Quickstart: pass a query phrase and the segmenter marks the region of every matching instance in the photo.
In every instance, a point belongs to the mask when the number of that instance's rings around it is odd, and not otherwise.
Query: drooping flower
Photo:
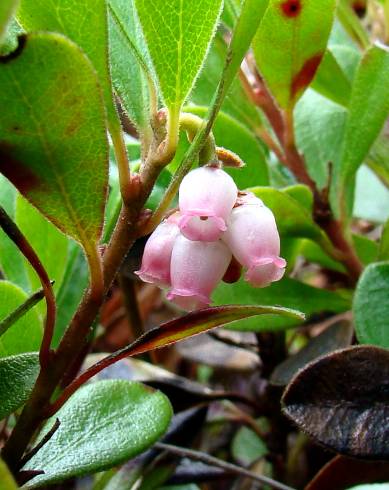
[[[170,266],[173,247],[175,241],[179,233],[177,212],[165,221],[161,222],[151,235],[148,240],[145,247],[140,270],[135,272],[144,282],[154,283],[160,287],[169,287],[171,283],[170,278]]]
[[[172,288],[168,293],[167,298],[186,310],[191,310],[205,307],[211,303],[210,295],[214,289],[221,280],[226,271],[232,256],[230,251],[226,245],[221,241],[207,242],[190,240],[180,234],[175,241],[172,253],[171,264],[171,280]]]
[[[280,252],[280,240],[274,216],[271,210],[263,205],[262,201],[250,193],[242,198],[242,204],[234,208],[231,213],[228,223],[228,227],[222,238],[230,249],[235,257],[242,265],[248,269],[245,275],[246,280],[256,287],[264,287],[282,278],[285,270],[286,261],[279,256]]]
[[[179,193],[179,205],[181,216],[179,223],[180,230],[185,237],[191,240],[200,241],[214,241],[218,240],[226,229],[226,222],[237,198],[237,188],[233,180],[227,173],[220,169],[209,167],[200,167],[188,173],[183,180],[180,186]]]

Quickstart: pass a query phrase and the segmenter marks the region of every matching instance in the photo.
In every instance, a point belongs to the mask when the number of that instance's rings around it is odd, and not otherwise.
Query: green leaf
[[[351,84],[345,73],[343,71],[336,58],[331,51],[327,49],[314,78],[311,85],[314,90],[336,103],[347,108],[351,92]]]
[[[352,215],[355,217],[376,223],[384,223],[389,217],[389,190],[366,165],[362,165],[358,170],[356,176],[354,202]]]
[[[176,120],[183,103],[188,96],[192,88],[203,63],[215,30],[222,6],[222,0],[199,0],[195,2],[186,2],[182,0],[155,0],[151,2],[144,0],[134,0],[147,45],[158,80],[165,104],[171,112],[172,119]]]
[[[347,112],[344,108],[325,98],[309,88],[296,105],[294,119],[297,144],[300,151],[304,154],[305,160],[309,174],[315,181],[319,188],[324,188],[328,183],[328,166],[330,162],[335,162],[341,149]]]
[[[42,336],[42,326],[39,317],[34,308],[29,311],[15,323],[7,331],[0,339],[0,357],[3,357],[26,352],[38,351],[39,349]],[[26,293],[22,291],[19,287],[6,281],[0,281],[0,295],[1,299],[0,306],[0,321],[6,317],[29,298]]]
[[[349,113],[346,125],[342,152],[335,166],[334,182],[332,187],[331,198],[334,210],[338,215],[342,213],[351,214],[354,190],[352,183],[357,170],[366,157],[372,145],[380,132],[389,112],[389,93],[386,89],[389,82],[389,50],[376,44],[366,51],[359,65],[353,85],[349,108]]]
[[[38,353],[29,353],[0,358],[0,419],[7,417],[26,402],[32,390],[39,372],[39,357]]]
[[[376,241],[374,241],[363,235],[352,234],[352,238],[354,247],[357,254],[363,265],[367,265],[373,262],[377,261],[379,247]]]
[[[3,485],[2,490],[16,490],[19,488],[18,487],[12,475],[4,461],[0,458],[0,480],[2,484]]]
[[[245,164],[244,168],[225,168],[226,172],[232,176],[237,186],[241,189],[256,185],[267,185],[269,181],[267,164],[263,149],[254,135],[240,123],[225,113],[219,112],[212,129],[215,140],[217,145],[232,151],[242,159]],[[189,106],[184,110],[205,118],[208,109],[204,107],[199,107]]]
[[[382,262],[369,265],[364,271],[358,283],[354,298],[353,307],[355,322],[356,335],[360,343],[371,344],[386,348],[389,348],[389,322],[388,307],[389,285],[389,262]]]
[[[373,170],[385,186],[389,189],[389,137],[384,124],[384,127],[381,133],[376,140],[372,146],[367,157],[366,156],[365,162],[371,170]]]
[[[55,281],[54,290],[58,290],[62,280],[67,261],[69,241],[66,236],[61,233],[21,196],[19,195],[16,201],[16,210],[15,221],[21,231],[35,251],[43,265],[50,279]],[[41,287],[41,283],[33,268],[29,265],[28,261],[24,259],[27,272],[30,284],[30,290],[35,290]],[[43,303],[41,313],[46,313],[46,307]]]
[[[6,31],[8,24],[16,10],[18,4],[18,0],[2,0],[0,7],[0,42],[2,41]]]
[[[315,0],[270,0],[269,6],[263,18],[253,42],[254,55],[260,71],[264,78],[270,90],[282,108],[291,110],[300,96],[313,79],[324,55],[333,20],[336,0],[323,0],[319,3]]]
[[[305,239],[300,241],[299,254],[301,255],[309,262],[317,263],[320,266],[330,270],[334,270],[340,272],[346,273],[345,267],[339,262],[331,258],[312,240]]]
[[[149,125],[149,89],[146,74],[151,78],[151,73],[149,66],[148,55],[136,14],[133,0],[109,0],[109,38],[110,62],[112,82],[126,112],[137,128],[143,130]]]
[[[45,33],[27,35],[17,54],[4,59],[0,67],[0,106],[14,108],[0,113],[0,170],[34,206],[60,229],[80,242],[89,254],[93,254],[101,233],[107,181],[107,141],[105,132],[104,111],[95,74],[90,62],[76,46],[61,35]]]
[[[106,4],[105,0],[84,0],[80,3],[76,0],[21,0],[18,12],[18,19],[23,27],[28,31],[49,31],[63,34],[77,44],[86,54],[92,63],[98,75],[103,92],[109,120],[117,119],[116,110],[113,103],[108,62],[108,32]],[[94,88],[93,93],[100,89]]]
[[[266,445],[262,439],[252,430],[247,427],[241,427],[236,433],[232,441],[232,455],[236,461],[244,466],[248,466],[250,465],[260,458],[264,457],[268,452]]]
[[[265,288],[254,288],[242,279],[233,284],[221,283],[214,292],[212,297],[216,305],[232,303],[236,304],[257,303],[272,305],[282,304],[292,309],[303,311],[308,318],[315,313],[329,312],[340,313],[350,308],[349,300],[334,292],[316,288],[293,279],[285,278]],[[299,318],[276,317],[272,315],[264,315],[263,317],[241,320],[228,327],[234,330],[265,331],[283,330],[302,322]]]
[[[5,279],[19,286],[27,292],[30,292],[30,282],[27,276],[24,257],[15,244],[5,233],[1,228],[0,233],[0,248],[1,252],[0,257],[0,268]],[[9,216],[13,219],[15,219],[16,196],[17,192],[13,185],[2,175],[0,173],[0,205],[3,206]]]
[[[74,242],[70,244],[69,257],[64,274],[64,278],[62,282],[56,297],[57,307],[57,314],[52,346],[57,347],[61,338],[70,322],[80,302],[84,292],[88,284],[88,269],[84,254],[78,245]]]
[[[57,417],[60,422],[60,426],[51,438],[29,462],[24,466],[22,470],[43,470],[45,473],[36,477],[25,485],[26,488],[35,488],[42,485],[64,480],[76,476],[94,473],[121,464],[146,450],[156,442],[168,428],[172,412],[169,401],[163,394],[143,385],[122,380],[107,380],[83,385],[57,413],[54,417],[48,420],[37,439],[41,439],[52,427]]]

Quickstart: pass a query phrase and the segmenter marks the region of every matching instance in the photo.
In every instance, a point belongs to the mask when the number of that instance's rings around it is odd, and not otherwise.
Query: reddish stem
[[[51,354],[50,347],[53,334],[56,316],[56,302],[51,282],[46,271],[39,258],[32,247],[17,226],[7,214],[3,207],[0,206],[0,226],[8,236],[15,244],[31,265],[39,277],[45,297],[47,310],[43,338],[39,354],[41,367],[44,368],[48,365]]]
[[[293,116],[293,109],[282,112],[277,105],[257,70],[253,67],[256,83],[253,87],[244,75],[241,76],[244,89],[253,102],[263,110],[276,135],[283,150],[284,157],[280,159],[294,175],[298,181],[306,185],[311,189],[314,199],[314,205],[313,216],[318,225],[325,231],[333,244],[340,253],[342,262],[348,270],[350,278],[355,285],[361,273],[363,267],[352,245],[343,233],[343,224],[333,218],[328,198],[328,189],[319,190],[315,182],[310,176],[307,170],[304,158],[299,152],[296,146],[295,140]]]

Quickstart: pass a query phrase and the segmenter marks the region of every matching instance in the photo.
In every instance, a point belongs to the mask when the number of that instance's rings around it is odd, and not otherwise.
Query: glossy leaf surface
[[[314,77],[324,55],[334,16],[335,0],[326,0],[319,2],[312,0],[270,0],[269,4],[253,42],[253,46],[256,62],[270,90],[282,108],[291,109],[304,91],[309,85]]]
[[[278,305],[282,300],[282,304],[288,307],[303,311],[308,317],[316,312],[330,311],[333,312],[341,312],[349,309],[350,303],[347,299],[332,291],[328,291],[313,287],[293,279],[285,278],[265,288],[254,288],[242,279],[233,284],[221,283],[214,292],[212,296],[215,303],[220,305],[228,303],[240,304],[244,304],[248,302],[258,302],[271,305]],[[276,317],[273,315],[267,315],[262,317],[242,320],[231,325],[229,328],[239,330],[268,331],[284,330],[284,329],[302,322],[298,318]]]
[[[164,395],[140,384],[119,380],[106,380],[85,385],[61,408],[54,418],[48,420],[39,437],[40,438],[52,428],[56,417],[62,423],[51,438],[35,456],[24,466],[23,470],[38,468],[46,472],[36,477],[27,484],[25,488],[32,488],[77,476],[97,472],[124,462],[144,451],[160,438],[167,428],[172,414],[170,404]]]

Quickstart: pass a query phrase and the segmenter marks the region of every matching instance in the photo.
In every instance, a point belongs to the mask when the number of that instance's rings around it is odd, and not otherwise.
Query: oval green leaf
[[[164,395],[141,384],[120,380],[106,380],[85,385],[76,392],[53,418],[49,419],[38,437],[38,441],[52,428],[56,418],[60,420],[60,426],[51,438],[29,462],[21,470],[42,470],[46,473],[37,476],[26,484],[26,488],[33,488],[78,476],[97,472],[120,464],[141,453],[154,444],[167,430],[172,414],[170,403]]]
[[[2,111],[0,115],[0,170],[34,206],[60,229],[81,243],[88,253],[93,253],[101,234],[108,176],[108,148],[105,127],[104,109],[96,76],[91,64],[78,47],[61,35],[45,33],[30,34],[22,40],[17,51],[8,57],[0,59],[0,106],[13,107],[13,111]]]
[[[367,155],[370,148],[378,136],[389,113],[389,93],[387,89],[389,81],[389,48],[379,45],[374,45],[366,51],[358,67],[352,89],[349,107],[349,113],[346,125],[341,155],[334,168],[334,179],[331,191],[332,202],[335,212],[351,214],[352,209],[354,186],[350,184],[353,180],[358,169]],[[376,110],[371,110],[372,106]]]
[[[0,360],[0,419],[5,418],[25,403],[31,392],[39,372],[39,357],[38,353],[28,353],[2,358]]]
[[[278,102],[281,108],[291,110],[300,96],[309,85],[313,79],[324,55],[334,16],[336,1],[332,0],[282,0],[270,0],[269,4],[253,42],[254,55],[260,71],[264,78],[271,92]]]
[[[389,308],[388,304],[389,290],[389,262],[371,264],[365,269],[358,283],[354,298],[353,307],[355,322],[356,335],[360,343],[377,345],[377,346],[389,349]]]
[[[150,2],[146,0],[135,0],[135,4],[151,58],[157,76],[164,101],[171,112],[173,119],[177,118],[182,105],[192,88],[204,61],[211,41],[213,37],[221,11],[222,0],[199,0],[195,2],[190,2],[182,0],[154,0]]]

